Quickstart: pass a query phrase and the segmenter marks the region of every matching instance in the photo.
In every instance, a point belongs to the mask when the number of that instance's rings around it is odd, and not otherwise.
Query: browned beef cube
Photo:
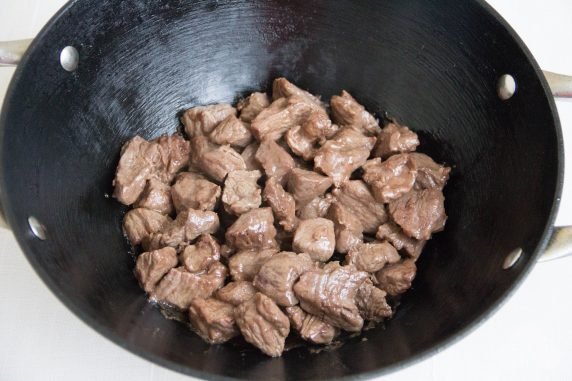
[[[189,209],[179,213],[173,222],[162,229],[160,233],[155,233],[150,235],[148,240],[143,240],[143,246],[145,250],[151,250],[167,246],[176,248],[180,248],[187,245],[202,234],[214,234],[218,229],[220,225],[218,216],[215,212],[207,211],[202,211],[193,209]]]
[[[266,182],[263,194],[263,199],[271,207],[274,214],[279,223],[285,231],[290,232],[296,228],[298,222],[295,213],[295,201],[292,195],[285,191],[275,177],[271,177]]]
[[[362,283],[358,290],[356,297],[356,304],[363,319],[368,321],[379,322],[392,316],[392,310],[386,300],[386,292],[374,286],[370,279],[368,279]]]
[[[154,176],[157,167],[161,161],[161,154],[157,144],[151,143],[138,136],[136,136],[124,144],[121,150],[121,156],[117,167],[115,179],[113,180],[114,192],[113,196],[120,202],[126,205],[131,205],[139,198],[145,187],[147,180]]]
[[[173,268],[165,275],[151,295],[152,300],[169,304],[183,310],[188,309],[192,301],[197,298],[204,299],[210,297],[215,291],[223,286],[228,272],[225,266],[218,262],[214,262],[210,267],[207,273],[199,274],[191,273],[185,270],[184,267]]]
[[[246,165],[241,155],[236,151],[227,145],[219,146],[210,143],[206,137],[202,136],[197,136],[191,140],[192,160],[195,165],[206,174],[217,182],[222,182],[228,173],[237,170],[242,170],[246,169]]]
[[[427,240],[431,238],[431,234],[443,230],[447,218],[444,207],[444,197],[442,192],[437,189],[426,189],[419,191],[413,191],[390,203],[388,209],[392,218],[403,230],[410,237],[420,240]]]
[[[332,192],[338,202],[359,219],[366,233],[375,233],[379,225],[387,221],[387,216],[384,204],[376,201],[365,183],[360,180],[346,181],[341,187],[336,189]]]
[[[284,135],[284,139],[288,146],[292,151],[295,154],[302,157],[305,160],[311,160],[315,157],[316,150],[314,146],[315,140],[307,136],[302,130],[301,126],[297,125],[288,130]]]
[[[313,262],[307,254],[299,254],[288,252],[282,252],[274,255],[263,264],[254,279],[253,284],[259,291],[272,298],[278,305],[285,306],[291,306],[298,303],[293,291],[292,287],[298,279],[300,275],[309,270],[313,267]]]
[[[132,245],[137,245],[152,234],[160,231],[172,222],[169,217],[158,212],[142,208],[129,210],[125,216],[123,222],[123,229]]]
[[[222,121],[230,115],[236,115],[236,109],[230,105],[222,103],[223,104],[218,104],[206,106],[200,106],[192,108],[186,111],[181,118],[181,121],[185,128],[187,135],[191,138],[201,135],[209,135],[215,127]]]
[[[346,256],[346,260],[348,264],[352,264],[359,270],[369,272],[376,272],[382,269],[387,263],[396,263],[401,259],[396,249],[390,244],[386,242],[373,242],[360,244],[351,248]]]
[[[301,126],[302,131],[304,135],[308,137],[312,142],[319,141],[323,141],[332,138],[337,132],[339,130],[339,126],[332,123],[327,114],[324,110],[313,110],[313,111],[303,124]]]
[[[288,190],[292,195],[300,207],[311,201],[315,198],[325,193],[326,190],[332,185],[332,181],[329,177],[321,175],[318,173],[298,168],[294,168],[290,173],[288,180]]]
[[[157,168],[157,175],[160,180],[168,184],[171,182],[179,171],[188,166],[190,159],[190,143],[179,134],[168,136],[162,136],[150,142],[157,144],[161,159],[160,164]]]
[[[392,244],[397,250],[401,250],[410,257],[417,259],[421,253],[425,245],[426,241],[422,240],[417,240],[406,235],[401,228],[392,222],[390,222],[380,226],[376,234],[376,238],[380,240],[386,240]]]
[[[254,142],[244,148],[241,155],[245,164],[246,170],[252,171],[253,170],[262,170],[262,168],[258,162],[255,157],[257,150],[258,152],[259,144]]]
[[[222,201],[227,212],[236,215],[240,215],[250,210],[258,208],[262,201],[261,194],[261,190],[257,183],[258,179],[262,176],[259,170],[251,171],[239,170],[230,172],[226,178],[224,185],[224,189],[222,197]]]
[[[276,237],[276,230],[273,224],[274,220],[272,212],[270,208],[260,208],[251,210],[241,215],[227,230],[225,236],[227,243],[239,250],[272,248],[276,246],[275,235]]]
[[[147,293],[151,293],[164,275],[171,269],[177,265],[177,257],[175,249],[168,247],[159,250],[143,253],[138,256],[134,272],[141,286]]]
[[[270,101],[266,93],[255,92],[246,98],[238,103],[237,108],[240,113],[240,119],[245,122],[250,123],[262,110],[270,105]]]
[[[416,274],[416,266],[414,260],[408,259],[397,263],[385,266],[384,268],[375,274],[376,279],[378,283],[378,287],[386,292],[390,295],[395,296],[403,293],[408,290],[411,286]]]
[[[173,213],[173,204],[171,198],[171,190],[170,186],[156,179],[150,179],[147,183],[144,191],[134,205],[135,208],[143,208],[152,210],[167,215]]]
[[[221,344],[231,339],[239,334],[238,328],[235,323],[234,312],[234,306],[228,303],[223,302],[213,298],[204,299],[196,298],[191,303],[189,310],[189,320],[196,333],[204,340],[211,344]]]
[[[417,174],[415,188],[420,189],[425,189],[434,188],[439,190],[443,189],[448,180],[451,168],[435,163],[429,156],[421,153],[410,153],[410,158],[417,170]]]
[[[273,84],[272,95],[274,100],[281,98],[298,97],[305,100],[306,102],[311,103],[323,107],[319,98],[306,91],[301,89],[287,80],[286,78],[281,77],[274,79]]]
[[[406,126],[402,126],[396,123],[390,123],[385,127],[383,128],[377,139],[377,143],[374,152],[374,157],[381,157],[383,160],[394,154],[411,152],[415,150],[419,144],[419,140],[417,134],[412,131]]]
[[[279,251],[275,249],[264,249],[262,250],[244,250],[237,253],[229,258],[229,267],[231,276],[234,281],[252,281],[264,263]]]
[[[261,111],[251,123],[251,132],[260,142],[266,139],[275,140],[280,139],[286,131],[293,127],[301,124],[310,114],[312,110],[312,106],[308,105],[304,100],[298,97],[293,97],[289,98],[281,98],[276,100],[267,108]]]
[[[216,297],[220,300],[231,304],[237,306],[248,300],[254,296],[257,291],[251,282],[245,281],[234,281],[229,283],[225,286],[216,292]]]
[[[286,307],[286,314],[290,320],[291,327],[299,333],[304,340],[317,344],[330,344],[340,331],[337,328],[325,322],[318,317],[307,313],[298,306]]]
[[[252,141],[252,135],[248,126],[234,115],[230,115],[222,121],[214,128],[209,137],[213,143],[220,145],[228,145],[240,147],[245,147]]]
[[[329,193],[324,196],[319,196],[315,198],[297,210],[297,216],[302,220],[306,219],[317,218],[326,216],[331,205],[335,198]]]
[[[342,126],[349,126],[366,135],[373,136],[380,132],[380,128],[376,119],[344,89],[340,96],[333,96],[330,102],[332,115],[334,122]]]
[[[290,331],[290,326],[288,318],[270,298],[258,292],[254,297],[236,307],[235,310],[235,316],[236,322],[240,330],[246,341],[252,344],[269,356],[276,357],[280,356],[284,349],[285,340]]]
[[[200,174],[188,172],[183,172],[177,176],[176,180],[171,190],[173,202],[176,210],[180,212],[190,208],[200,210],[214,210],[216,207],[221,196],[221,188],[216,184],[208,180]]]
[[[295,166],[294,160],[287,151],[274,141],[269,139],[261,142],[261,143],[255,157],[262,167],[267,177],[276,177],[282,185],[285,182],[288,174]]]
[[[199,239],[197,243],[193,245],[186,246],[181,256],[181,262],[186,269],[190,272],[195,273],[206,271],[210,265],[216,261],[220,260],[220,246],[210,234],[203,234]]]
[[[333,255],[336,243],[334,228],[334,224],[331,220],[322,218],[302,220],[296,230],[293,240],[293,250],[300,253],[307,253],[313,261],[327,262]]]
[[[325,142],[318,151],[314,159],[315,167],[332,178],[335,186],[339,187],[343,182],[347,181],[352,173],[366,162],[375,143],[376,137],[365,137],[360,133],[349,128],[344,128],[337,133],[332,139]]]
[[[373,196],[380,202],[386,203],[396,199],[407,193],[412,189],[416,179],[417,171],[408,154],[397,154],[382,162],[380,158],[370,160],[363,166],[364,172],[363,179],[372,189]]]
[[[339,266],[338,262],[333,262],[321,269],[315,269],[305,272],[294,286],[294,291],[300,302],[300,306],[307,312],[320,317],[326,322],[336,327],[352,332],[359,332],[363,326],[363,319],[360,315],[355,300],[358,289],[369,276],[366,272],[357,271],[354,266]]]
[[[341,253],[346,253],[353,247],[363,242],[363,227],[359,219],[346,208],[337,201],[330,206],[327,217],[333,221],[336,239],[336,250]]]

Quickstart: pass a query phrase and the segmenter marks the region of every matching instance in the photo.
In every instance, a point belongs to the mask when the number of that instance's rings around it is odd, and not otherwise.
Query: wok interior
[[[198,376],[207,374],[258,379],[301,379],[349,376],[398,364],[446,340],[491,308],[530,264],[535,247],[539,244],[557,191],[557,134],[550,104],[532,63],[507,30],[478,2],[445,1],[434,3],[423,0],[399,2],[303,1],[206,1],[184,2],[174,1],[77,1],[46,31],[19,71],[4,110],[2,150],[2,199],[14,230],[35,268],[69,307],[115,341],[141,354]],[[454,168],[445,192],[448,221],[445,232],[435,235],[420,259],[417,279],[392,320],[380,326],[334,350],[314,354],[303,348],[291,350],[278,359],[270,359],[253,349],[237,349],[231,345],[209,346],[183,325],[164,319],[158,309],[148,304],[132,273],[134,262],[120,228],[124,209],[109,196],[121,144],[136,134],[149,138],[175,131],[178,125],[177,114],[190,106],[219,102],[232,102],[251,91],[264,89],[279,75],[327,99],[344,88],[380,117],[385,110],[420,134],[421,150]],[[81,54],[78,71],[69,74],[59,66],[58,53],[66,45],[76,46]],[[496,80],[507,72],[517,81],[517,94],[506,102],[496,96]],[[26,221],[33,214],[48,228],[48,240],[40,241],[31,235]],[[504,256],[519,246],[526,253],[512,270],[502,271]]]

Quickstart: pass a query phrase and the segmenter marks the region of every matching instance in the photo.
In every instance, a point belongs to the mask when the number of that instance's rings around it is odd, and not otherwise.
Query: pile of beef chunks
[[[186,136],[176,134],[147,141],[137,135],[123,146],[114,184],[114,198],[133,207],[124,217],[124,232],[133,245],[143,247],[136,263],[135,274],[150,299],[187,311],[193,329],[208,343],[223,343],[240,334],[268,356],[280,356],[284,349],[285,340],[292,330],[305,340],[317,344],[330,344],[341,331],[360,332],[365,321],[379,322],[392,316],[391,301],[410,288],[416,273],[416,261],[431,234],[442,230],[446,219],[442,189],[447,181],[450,169],[415,151],[419,143],[416,133],[394,121],[381,128],[378,121],[346,91],[331,98],[329,109],[316,97],[280,77],[273,82],[271,98],[266,93],[254,93],[234,106],[223,104],[195,107],[186,111],[181,119]],[[330,260],[334,254],[342,261]]]

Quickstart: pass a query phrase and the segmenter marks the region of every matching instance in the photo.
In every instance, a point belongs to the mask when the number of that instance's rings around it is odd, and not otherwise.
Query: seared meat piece
[[[113,180],[114,192],[113,196],[120,202],[126,205],[131,205],[139,198],[145,187],[148,178],[153,177],[161,161],[161,155],[158,145],[147,141],[139,136],[136,136],[122,146],[120,159],[117,167],[115,179]]]
[[[307,102],[312,103],[318,106],[322,107],[320,99],[308,92],[301,89],[287,80],[287,79],[282,77],[280,78],[276,78],[273,82],[272,95],[274,100],[281,98],[297,97],[302,99]]]
[[[303,134],[312,142],[321,141],[332,138],[336,134],[339,129],[339,126],[331,123],[331,121],[326,112],[322,110],[314,110],[307,119],[301,126]]]
[[[372,136],[377,135],[380,131],[379,125],[376,119],[344,89],[340,96],[332,96],[330,103],[333,120],[338,124],[344,126],[349,126],[365,135]]]
[[[270,101],[266,93],[254,92],[249,96],[238,103],[237,108],[240,113],[240,119],[245,122],[250,123],[262,110],[270,105]]]
[[[379,225],[387,221],[387,217],[384,204],[376,201],[365,183],[360,180],[346,181],[341,187],[336,189],[332,192],[338,202],[351,212],[355,216],[359,219],[366,233],[375,233]]]
[[[282,252],[274,255],[262,265],[258,273],[254,279],[253,284],[259,291],[272,298],[278,305],[285,306],[292,306],[298,303],[293,291],[292,287],[301,275],[313,267],[313,262],[307,254],[298,254],[290,252]]]
[[[302,220],[296,230],[293,241],[293,250],[300,253],[307,253],[313,261],[327,262],[333,255],[336,243],[334,229],[334,223],[330,220],[322,218]]]
[[[285,231],[290,232],[296,228],[298,222],[295,213],[295,201],[292,195],[285,191],[275,177],[272,177],[267,180],[263,193],[263,199],[271,207],[274,214],[280,225]]]
[[[317,344],[330,344],[340,331],[331,325],[325,322],[318,317],[307,313],[298,306],[286,307],[286,314],[289,318],[290,322],[292,328],[297,331],[304,340]]]
[[[167,246],[178,248],[187,245],[202,234],[215,234],[220,225],[218,215],[210,211],[201,211],[193,209],[189,209],[179,213],[176,218],[172,223],[165,226],[160,232],[152,234],[142,241],[145,250],[151,250]]]
[[[329,177],[323,176],[318,173],[298,168],[294,168],[290,173],[288,179],[288,190],[297,202],[297,206],[300,207],[311,201],[315,198],[325,193],[326,190],[332,185],[332,181]]]
[[[416,266],[414,260],[408,259],[385,267],[374,275],[378,283],[378,287],[385,291],[388,295],[396,296],[403,293],[408,290],[411,286],[416,274]]]
[[[264,263],[279,251],[275,249],[265,249],[261,250],[243,250],[229,258],[229,267],[231,276],[234,281],[252,281]]]
[[[246,169],[246,165],[241,155],[236,151],[227,145],[217,146],[209,142],[207,138],[203,136],[197,136],[191,140],[192,158],[193,164],[217,182],[222,182],[228,173],[237,170],[242,170]]]
[[[295,295],[299,298],[301,308],[307,312],[320,317],[327,323],[350,332],[358,332],[362,329],[363,321],[355,302],[357,292],[362,283],[368,278],[368,274],[357,270],[352,266],[341,266],[336,262],[331,262],[322,269],[315,269],[308,271],[301,275],[300,279],[294,286]]]
[[[334,200],[333,196],[328,192],[325,196],[318,196],[298,210],[297,211],[297,215],[301,220],[306,219],[317,218],[326,216],[331,205]]]
[[[227,230],[225,236],[227,243],[240,250],[249,249],[260,249],[277,247],[275,242],[276,230],[273,225],[274,220],[271,208],[261,208],[251,210],[241,215]]]
[[[244,162],[245,162],[246,170],[252,171],[253,170],[261,170],[262,168],[258,162],[255,158],[256,153],[259,147],[258,143],[254,142],[244,148],[241,154]]]
[[[213,143],[220,145],[228,145],[240,147],[245,147],[251,142],[252,138],[249,128],[244,122],[240,120],[234,115],[230,115],[219,123],[210,134],[210,138]]]
[[[385,127],[383,128],[377,139],[377,143],[374,152],[374,157],[381,157],[383,160],[394,154],[411,152],[415,150],[419,144],[419,140],[417,134],[412,131],[406,126],[402,126],[396,123],[390,123]]]
[[[365,243],[357,245],[351,248],[346,256],[346,260],[348,264],[353,264],[359,271],[376,272],[382,269],[387,263],[396,263],[401,259],[396,249],[390,244],[386,242],[375,242],[371,243]]]
[[[286,131],[293,127],[301,124],[310,114],[312,110],[312,106],[307,103],[302,99],[298,97],[293,97],[289,98],[281,98],[276,100],[267,108],[261,111],[251,123],[251,132],[260,142],[266,139],[275,140],[280,139]]]
[[[147,293],[151,293],[155,288],[157,284],[166,273],[177,265],[177,257],[175,249],[168,247],[159,250],[143,253],[138,256],[134,272],[141,286]]]
[[[440,165],[436,163],[427,155],[420,153],[410,153],[410,158],[417,170],[417,175],[415,185],[415,189],[425,189],[434,188],[439,190],[443,189],[448,180],[451,168]]]
[[[380,226],[376,234],[376,238],[380,240],[387,240],[398,250],[402,250],[410,257],[417,259],[421,253],[425,245],[426,241],[422,240],[417,240],[406,235],[401,228],[392,222],[390,222]]]
[[[332,220],[334,224],[335,235],[336,239],[336,250],[340,253],[346,253],[353,247],[363,242],[363,227],[359,219],[345,207],[336,201],[330,207],[328,213],[328,218]]]
[[[178,213],[189,208],[201,210],[215,210],[221,195],[221,188],[217,185],[209,181],[200,174],[187,172],[183,172],[178,175],[174,184],[171,189],[171,193],[174,205]]]
[[[162,136],[150,142],[157,144],[161,159],[160,164],[157,168],[157,176],[162,181],[169,184],[180,170],[184,168],[189,164],[190,158],[190,143],[179,134],[168,136]]]
[[[185,131],[190,138],[193,138],[200,135],[209,135],[217,125],[230,115],[236,115],[236,111],[235,108],[228,104],[221,103],[207,106],[200,106],[189,109],[185,112],[181,118],[181,121],[185,128]]]
[[[173,268],[165,275],[151,295],[151,300],[167,303],[183,310],[188,309],[192,301],[197,298],[204,299],[210,297],[215,291],[223,286],[228,272],[225,266],[218,262],[214,262],[210,267],[207,273],[199,274],[190,273],[184,269],[184,267]]]
[[[301,126],[297,125],[288,130],[284,135],[284,139],[293,153],[301,157],[305,160],[312,160],[315,155],[314,140],[306,135],[302,130]]]
[[[413,191],[390,203],[388,209],[392,218],[403,230],[410,237],[420,240],[426,240],[430,239],[432,233],[443,230],[447,217],[445,213],[443,193],[437,189],[428,189],[419,191]]]
[[[236,322],[240,330],[246,341],[257,347],[268,356],[277,357],[281,355],[284,349],[285,340],[290,331],[290,326],[288,318],[270,298],[258,292],[254,297],[236,307],[235,310],[235,316]]]
[[[156,179],[150,179],[140,197],[134,205],[135,208],[144,208],[156,211],[163,214],[171,214],[173,210],[173,204],[171,200],[171,188],[166,184]]]
[[[147,209],[137,208],[129,211],[125,216],[123,222],[123,229],[132,245],[137,245],[152,234],[162,230],[165,227],[170,224],[172,220],[168,217],[158,212]]]
[[[344,182],[348,180],[352,172],[356,170],[366,162],[375,143],[376,137],[365,137],[360,133],[349,128],[344,128],[337,133],[332,139],[325,142],[317,152],[314,159],[315,167],[332,178],[336,187],[338,187]]]
[[[225,286],[217,291],[215,296],[220,300],[233,305],[237,306],[253,297],[257,291],[251,282],[245,281],[234,281],[229,283]]]
[[[294,161],[288,152],[274,141],[270,139],[262,141],[256,154],[255,157],[262,167],[267,177],[276,177],[278,181],[283,185],[288,174],[295,166]]]
[[[223,302],[213,298],[204,299],[196,298],[191,303],[189,311],[189,320],[196,333],[204,340],[211,344],[221,344],[231,339],[239,334],[238,328],[235,323],[234,312],[234,306],[228,303]]]
[[[229,173],[224,184],[224,191],[222,197],[222,201],[227,212],[236,215],[240,215],[250,210],[258,208],[262,201],[261,194],[261,190],[257,183],[258,179],[262,176],[259,170],[251,171],[239,170],[241,171],[234,171]]]
[[[363,179],[372,189],[373,196],[380,202],[387,203],[400,197],[410,191],[414,185],[417,173],[415,166],[411,160],[409,154],[397,154],[382,162],[380,158],[370,160],[363,166],[364,172]]]
[[[206,271],[209,266],[216,261],[220,260],[220,246],[210,234],[203,234],[195,245],[186,246],[181,256],[181,262],[189,272],[196,273]]]
[[[392,316],[392,308],[387,304],[386,297],[386,292],[374,286],[370,279],[368,279],[362,283],[358,290],[356,297],[356,304],[363,319],[368,321],[379,322]]]

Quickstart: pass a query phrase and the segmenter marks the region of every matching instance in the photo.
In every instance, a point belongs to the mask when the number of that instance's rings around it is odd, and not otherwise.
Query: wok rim
[[[458,342],[472,332],[501,308],[522,284],[547,246],[554,230],[554,224],[559,208],[564,179],[564,146],[562,129],[554,98],[546,80],[536,60],[526,45],[506,20],[490,5],[484,0],[476,0],[476,4],[493,17],[507,32],[524,54],[532,66],[542,85],[554,122],[553,126],[557,141],[557,174],[552,206],[538,245],[530,256],[530,260],[515,278],[509,288],[499,296],[498,302],[490,305],[477,315],[467,324],[457,329],[447,337],[435,342],[429,347],[413,355],[395,363],[374,370],[332,379],[340,381],[360,379],[369,379],[386,375],[406,368],[427,359]],[[222,376],[188,367],[149,352],[120,338],[111,329],[92,318],[74,303],[50,277],[49,273],[39,265],[31,251],[25,238],[27,226],[17,222],[13,212],[9,206],[6,193],[0,191],[0,201],[7,220],[21,249],[31,266],[47,287],[67,309],[93,330],[120,347],[144,359],[170,370],[186,375],[207,380],[241,380],[238,378]],[[76,4],[78,0],[72,0],[62,6],[58,11],[44,26],[32,42],[17,68],[10,82],[2,107],[0,115],[0,149],[2,149],[6,120],[16,86],[22,78],[23,68],[27,66],[30,57],[40,46],[54,24],[61,18]],[[3,170],[0,166],[0,190],[7,189]]]

